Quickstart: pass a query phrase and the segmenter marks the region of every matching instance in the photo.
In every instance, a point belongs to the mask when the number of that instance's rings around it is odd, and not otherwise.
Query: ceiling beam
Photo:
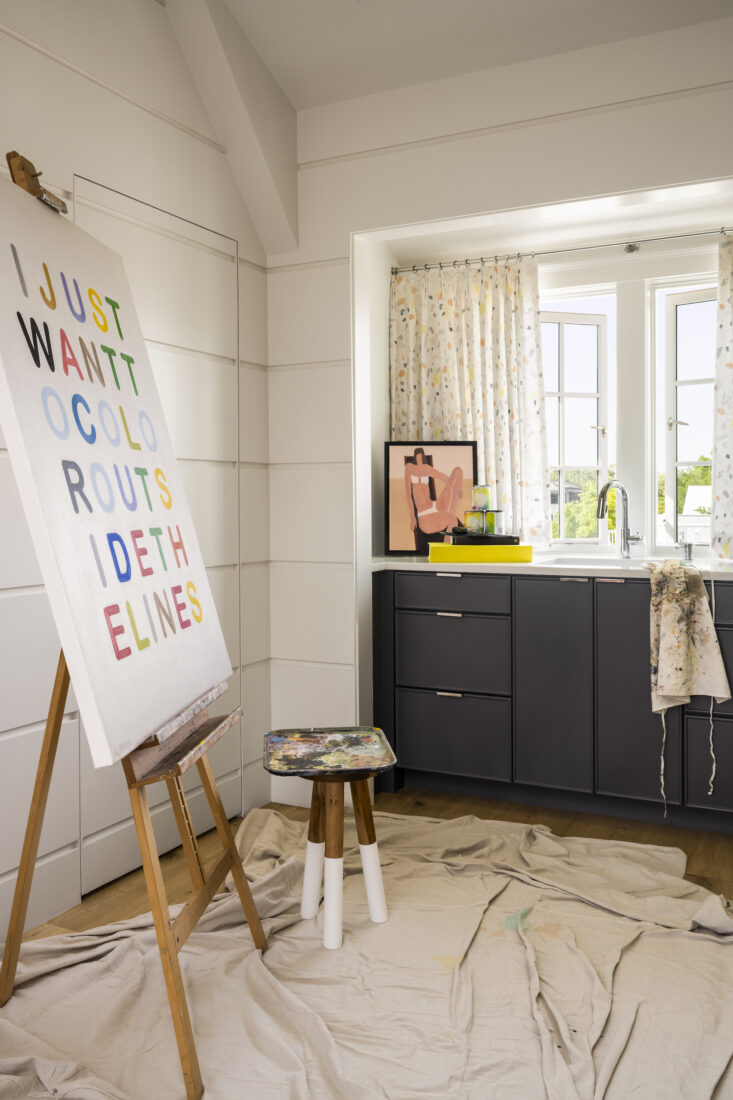
[[[251,215],[267,256],[297,250],[298,217],[297,196],[297,117],[294,109],[223,0],[166,0],[166,11],[217,135],[224,148],[241,195]]]

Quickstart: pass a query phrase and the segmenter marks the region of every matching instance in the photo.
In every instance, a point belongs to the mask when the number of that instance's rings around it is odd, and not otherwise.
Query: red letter
[[[111,616],[120,613],[120,609],[118,604],[106,606],[103,610],[109,631],[113,647],[117,660],[123,659],[131,654],[131,650],[128,646],[120,650],[115,637],[124,633],[124,626],[113,626],[111,622]]]
[[[177,595],[182,592],[182,586],[176,585],[171,588],[174,606],[175,606],[181,628],[184,629],[191,626],[191,620],[183,617],[182,612],[187,607],[184,601],[179,602]]]
[[[62,355],[62,364],[64,372],[68,377],[69,373],[69,365],[73,365],[82,381],[86,380],[85,379],[78,362],[73,352],[67,336],[64,330],[60,329],[60,335]]]

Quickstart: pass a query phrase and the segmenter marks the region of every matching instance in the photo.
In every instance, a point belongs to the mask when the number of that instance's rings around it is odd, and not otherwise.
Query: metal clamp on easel
[[[36,171],[34,164],[16,151],[10,151],[5,155],[13,182],[48,205],[58,213],[67,214],[68,210],[66,203],[61,199],[44,188],[38,181],[43,172]]]

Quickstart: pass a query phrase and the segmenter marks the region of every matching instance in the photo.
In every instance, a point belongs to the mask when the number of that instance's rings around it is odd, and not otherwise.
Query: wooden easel
[[[187,1100],[199,1100],[204,1091],[180,966],[177,955],[230,870],[256,947],[262,951],[268,945],[206,753],[242,715],[241,707],[224,717],[209,718],[207,706],[227,689],[224,682],[207,692],[121,760],[126,778],[185,1085]],[[12,995],[34,871],[70,679],[65,657],[61,650],[54,683],[23,846],[0,974],[0,1006],[4,1005]],[[194,891],[175,919],[170,917],[146,791],[149,783],[166,782]],[[222,846],[210,871],[205,873],[180,776],[196,764]],[[28,159],[13,151],[6,155],[13,182],[60,212],[66,212],[66,205],[37,182],[41,174]]]
[[[241,707],[224,717],[208,718],[207,705],[227,687],[221,683],[122,760],[152,912],[188,1100],[200,1100],[203,1086],[178,956],[180,950],[230,870],[256,947],[264,951],[267,943],[206,753],[241,716]],[[12,994],[35,865],[70,680],[63,650],[59,657],[28,820],[0,974],[0,1006],[4,1005]],[[175,919],[170,917],[146,791],[149,783],[166,782],[194,891]],[[180,776],[195,764],[198,770],[223,848],[208,874],[204,871]]]

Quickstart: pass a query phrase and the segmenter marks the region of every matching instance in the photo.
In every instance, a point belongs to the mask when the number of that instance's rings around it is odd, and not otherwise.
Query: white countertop
[[[402,571],[422,571],[438,573],[479,573],[513,575],[536,575],[649,579],[649,571],[643,567],[645,561],[661,562],[666,559],[662,556],[625,559],[609,555],[573,554],[558,551],[536,552],[533,562],[479,563],[474,562],[454,563],[429,563],[426,558],[405,556],[397,556],[373,559],[373,571],[397,570]],[[699,569],[705,579],[733,580],[733,560],[714,561],[702,557],[691,562]]]

